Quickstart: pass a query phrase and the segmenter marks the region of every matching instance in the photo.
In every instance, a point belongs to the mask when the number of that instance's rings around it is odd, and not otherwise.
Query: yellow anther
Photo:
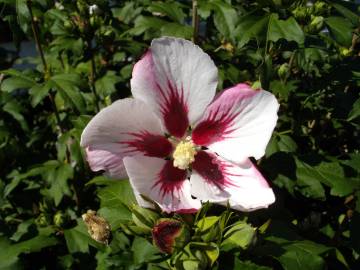
[[[195,145],[190,141],[182,141],[177,144],[177,145],[174,152],[173,153],[173,159],[174,159],[173,163],[174,167],[185,170],[185,169],[189,168],[189,165],[195,160],[196,150]]]

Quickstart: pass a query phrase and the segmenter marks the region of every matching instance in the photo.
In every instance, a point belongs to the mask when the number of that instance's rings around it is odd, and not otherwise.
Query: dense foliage
[[[167,269],[172,266],[178,269],[360,269],[360,158],[359,151],[360,99],[360,41],[359,6],[353,1],[262,0],[254,1],[226,0],[173,1],[37,0],[0,0],[1,33],[10,32],[17,51],[10,51],[0,47],[0,250],[0,269]],[[193,39],[215,62],[219,70],[219,90],[245,80],[274,93],[281,104],[278,123],[264,158],[258,161],[258,166],[275,190],[277,202],[268,209],[249,213],[234,212],[207,204],[197,216],[175,215],[175,219],[185,224],[189,234],[187,245],[172,256],[162,253],[152,245],[149,231],[161,214],[137,207],[127,180],[115,181],[90,171],[79,143],[81,132],[93,115],[116,99],[127,97],[130,93],[129,83],[133,65],[145,51],[152,39],[166,35]],[[89,209],[97,210],[111,224],[112,238],[108,246],[91,239],[80,216]],[[38,56],[20,58],[21,45],[31,39],[37,46]]]

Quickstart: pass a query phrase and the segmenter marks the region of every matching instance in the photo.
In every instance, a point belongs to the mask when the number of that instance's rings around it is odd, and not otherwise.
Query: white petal
[[[170,154],[172,150],[172,146],[168,140],[164,137],[160,121],[144,102],[129,98],[120,100],[100,111],[88,124],[84,130],[81,137],[81,146],[88,148],[88,161],[93,170],[103,169],[111,175],[110,168],[123,167],[122,160],[124,156],[130,156],[139,154],[143,155],[165,157]],[[118,165],[114,164],[116,160],[120,163]]]
[[[267,207],[275,201],[275,197],[273,192],[261,174],[249,160],[244,161],[240,166],[230,162],[208,151],[202,151],[197,154],[193,167],[193,173],[190,179],[192,195],[204,202],[207,201],[218,203],[225,205],[229,202],[231,208],[237,209],[243,211],[250,211]]]
[[[223,91],[208,107],[203,118],[197,125],[193,131],[192,138],[194,142],[199,145],[203,145],[227,159],[236,162],[240,162],[245,158],[252,156],[258,159],[264,155],[266,147],[277,121],[277,113],[279,105],[275,97],[269,92],[262,90],[254,90],[246,84],[239,84],[231,88]]]
[[[129,176],[130,182],[136,194],[142,194],[154,201],[166,212],[196,212],[201,206],[200,201],[196,200],[191,197],[189,180],[186,179],[186,172],[173,167],[172,161],[158,158],[141,156],[125,157],[124,162],[126,170]],[[144,201],[140,200],[138,195],[138,202],[141,206],[148,207],[148,204],[143,205]]]
[[[119,179],[124,178],[127,176],[126,172],[121,156],[117,155],[105,150],[92,150],[89,146],[86,149],[86,158],[89,164],[90,168],[94,171],[99,171],[104,170],[108,176]]]
[[[203,52],[200,48],[189,41],[177,38],[164,37],[159,39],[154,39],[151,45],[151,48],[145,55],[134,67],[131,83],[132,92],[134,97],[142,100],[151,106],[159,117],[163,120],[164,127],[166,127],[169,133],[180,138],[185,131],[188,124],[193,124],[200,118],[206,107],[214,97],[217,83],[217,70],[213,62],[207,54]]]

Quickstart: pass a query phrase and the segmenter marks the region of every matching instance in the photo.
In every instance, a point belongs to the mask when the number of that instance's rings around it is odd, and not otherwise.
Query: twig
[[[192,0],[192,18],[193,36],[192,41],[195,43],[197,43],[199,27],[199,23],[198,10],[198,4],[197,0]]]
[[[40,55],[41,59],[44,69],[44,76],[46,80],[49,76],[50,71],[49,71],[47,63],[45,58],[43,49],[41,45],[39,31],[33,15],[32,8],[31,3],[32,5],[32,0],[27,0],[27,5],[29,12],[31,20],[31,25],[33,34],[38,51]],[[62,127],[62,122],[58,111],[56,106],[54,93],[50,90],[48,95],[54,112],[58,128],[59,128],[60,134],[61,135],[65,133],[65,130],[63,126]],[[69,149],[67,143],[66,145],[66,160],[69,164],[71,162]]]
[[[95,106],[98,113],[100,111],[99,102],[99,97],[97,94],[95,86],[96,70],[95,60],[94,57],[93,50],[89,42],[91,57],[91,63],[90,80],[90,86],[91,90],[93,93],[95,100]]]

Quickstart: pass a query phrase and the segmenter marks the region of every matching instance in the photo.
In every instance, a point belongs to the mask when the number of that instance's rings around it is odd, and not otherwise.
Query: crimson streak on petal
[[[192,168],[203,177],[206,181],[215,185],[220,189],[231,186],[238,186],[234,183],[227,176],[240,176],[238,175],[233,175],[227,172],[227,169],[231,166],[227,163],[221,162],[221,160],[217,158],[215,154],[211,154],[207,152],[203,151],[199,151],[195,157],[195,161],[192,165]]]
[[[179,169],[173,166],[173,162],[170,160],[168,160],[161,171],[158,176],[159,180],[155,182],[154,187],[159,185],[160,187],[161,194],[163,197],[169,193],[173,195],[174,190],[175,191],[180,191],[182,186],[183,181],[185,180],[187,175],[187,171]]]
[[[199,145],[206,146],[215,142],[223,140],[226,136],[230,134],[235,130],[230,127],[233,125],[233,122],[237,115],[237,113],[232,113],[230,108],[225,111],[219,112],[220,108],[219,107],[215,110],[210,112],[206,119],[202,120],[195,128],[192,133],[192,139],[195,144]]]
[[[188,114],[188,109],[185,103],[183,93],[185,91],[177,89],[168,79],[167,84],[168,91],[164,91],[157,83],[157,88],[158,88],[162,96],[164,103],[161,104],[161,111],[163,115],[164,119],[164,123],[166,128],[170,134],[179,138],[183,137],[189,125]]]
[[[164,136],[151,134],[145,131],[138,133],[128,133],[135,138],[133,140],[125,141],[119,143],[127,145],[131,149],[126,152],[130,153],[138,151],[143,152],[145,156],[156,157],[164,158],[170,155],[172,151],[172,145]]]

